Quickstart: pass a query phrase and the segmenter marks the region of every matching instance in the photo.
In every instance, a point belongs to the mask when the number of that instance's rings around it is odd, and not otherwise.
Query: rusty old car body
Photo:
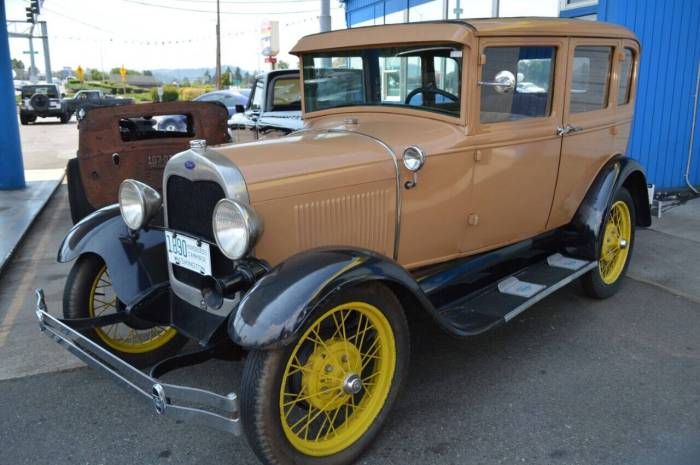
[[[161,193],[132,179],[121,184],[119,206],[105,207],[72,228],[60,249],[59,261],[77,260],[66,285],[63,321],[48,315],[40,292],[37,312],[43,328],[78,355],[152,399],[158,412],[204,422],[232,433],[243,433],[264,464],[347,464],[356,459],[377,434],[405,378],[408,361],[407,313],[426,311],[446,333],[463,338],[480,334],[506,323],[548,295],[578,278],[589,295],[601,299],[618,291],[631,256],[635,227],[650,225],[645,175],[640,165],[625,155],[634,109],[640,45],[633,33],[619,26],[573,20],[497,19],[399,24],[337,31],[304,37],[292,50],[301,59],[304,129],[278,139],[211,148],[202,140],[167,160]],[[164,383],[157,377],[171,368],[239,351],[246,356],[240,392],[226,395]],[[94,290],[110,293],[111,311],[94,312]],[[202,345],[199,354],[174,355],[185,337]],[[128,330],[124,340],[105,329],[117,325]],[[133,368],[156,362],[149,375]],[[137,341],[133,335],[155,330]]]
[[[137,179],[160,191],[162,183],[162,173],[168,159],[175,153],[187,148],[191,139],[195,138],[207,140],[212,146],[231,141],[226,128],[227,111],[221,105],[193,102],[166,102],[157,103],[96,108],[89,112],[79,124],[79,144],[76,158],[70,160],[67,167],[67,179],[72,219],[74,223],[96,210],[116,202],[119,184],[126,178]],[[176,131],[158,130],[156,120],[169,115],[183,115],[186,125]]]

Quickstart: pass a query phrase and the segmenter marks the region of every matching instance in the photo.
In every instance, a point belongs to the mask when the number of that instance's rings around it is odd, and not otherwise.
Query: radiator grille
[[[301,204],[294,206],[297,235],[297,245],[300,250],[321,246],[344,245],[361,247],[391,255],[393,240],[393,198],[391,190],[381,190],[344,196]]]
[[[210,181],[191,181],[185,178],[173,175],[168,179],[167,188],[168,228],[196,238],[201,238],[211,242],[215,242],[212,227],[212,217],[214,208],[217,202],[226,195],[218,183]],[[216,246],[210,246],[212,269],[212,274],[219,277],[229,275],[233,268],[233,262],[224,256]],[[177,280],[196,288],[201,289],[203,276],[184,268],[173,265],[173,274]]]

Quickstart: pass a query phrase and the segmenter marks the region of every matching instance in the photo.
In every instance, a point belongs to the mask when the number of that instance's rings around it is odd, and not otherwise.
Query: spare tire
[[[48,110],[49,106],[49,97],[44,94],[35,93],[30,99],[30,104],[33,109],[41,111]]]

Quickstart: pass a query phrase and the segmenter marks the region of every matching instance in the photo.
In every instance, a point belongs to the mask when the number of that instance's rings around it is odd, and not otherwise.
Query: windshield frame
[[[469,96],[467,82],[471,75],[469,68],[470,56],[470,48],[465,43],[446,41],[437,41],[428,43],[404,43],[392,45],[378,45],[371,47],[353,47],[328,50],[311,51],[300,54],[302,105],[303,118],[312,118],[335,114],[365,112],[406,114],[440,120],[465,125],[469,110],[467,103]],[[458,112],[449,112],[425,106],[421,106],[398,103],[370,103],[339,105],[327,108],[315,109],[310,111],[306,94],[307,88],[306,81],[308,77],[305,69],[309,59],[321,58],[335,54],[351,54],[370,50],[393,49],[402,49],[404,48],[418,51],[450,49],[459,55],[450,58],[457,58],[459,65],[459,108]],[[363,61],[363,86],[367,86],[367,82],[370,81],[370,70],[366,68]],[[404,52],[400,53],[405,56],[411,54]]]

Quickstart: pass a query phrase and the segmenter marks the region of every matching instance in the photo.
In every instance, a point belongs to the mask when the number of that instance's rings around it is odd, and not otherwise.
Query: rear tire
[[[148,367],[166,358],[176,354],[186,342],[186,338],[177,333],[173,328],[155,326],[143,329],[135,329],[123,322],[113,325],[82,331],[85,336],[129,363],[139,368]],[[111,281],[105,280],[105,274],[109,279],[104,261],[99,256],[92,254],[81,255],[71,269],[64,288],[63,305],[64,318],[72,319],[98,316],[115,311],[120,303],[111,289]],[[115,305],[108,306],[111,302]]]
[[[354,462],[377,436],[393,405],[406,378],[409,360],[410,341],[406,317],[396,296],[382,284],[369,284],[343,290],[315,311],[300,331],[298,339],[288,346],[273,350],[252,350],[246,359],[241,390],[241,420],[249,443],[261,462],[268,465],[345,465]]]
[[[60,116],[60,122],[63,124],[67,124],[70,120],[72,115],[68,112],[66,112]]]
[[[582,287],[588,296],[598,299],[604,299],[613,295],[619,290],[631,259],[635,240],[635,230],[636,220],[634,199],[626,188],[622,187],[614,195],[609,212],[602,231],[598,254],[599,258],[599,265],[581,278]],[[621,246],[622,241],[625,241],[625,247]]]
[[[30,121],[28,116],[22,115],[20,115],[20,121],[21,125],[28,125]]]

